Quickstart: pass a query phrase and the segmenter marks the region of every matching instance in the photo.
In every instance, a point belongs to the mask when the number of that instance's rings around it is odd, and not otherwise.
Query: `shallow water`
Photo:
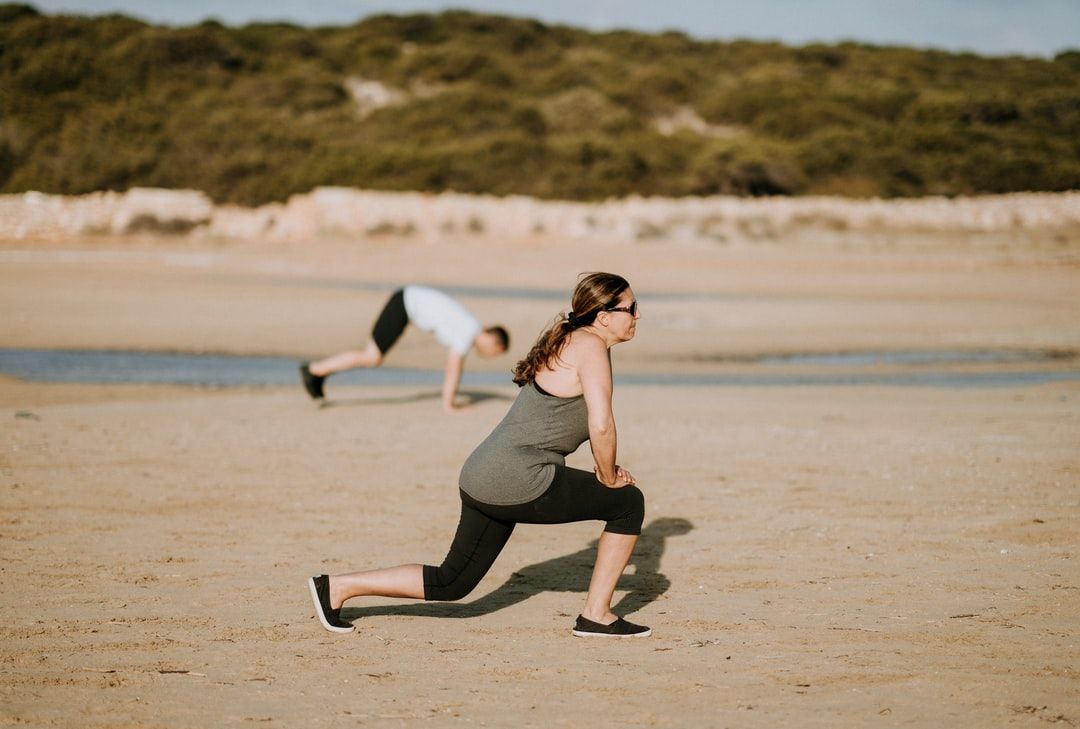
[[[1042,363],[1075,359],[1076,353],[1062,350],[916,350],[894,351],[883,350],[827,353],[800,353],[743,357],[700,357],[693,361],[720,363],[724,362],[758,364],[770,366],[853,367],[867,367],[892,365],[911,366],[972,364],[999,364]]]
[[[275,386],[299,384],[298,360],[286,357],[108,351],[0,349],[0,373],[32,381],[82,383],[129,383],[216,386]],[[967,372],[921,370],[904,372],[781,372],[773,368],[743,373],[616,373],[615,382],[625,385],[706,386],[748,387],[773,386],[844,386],[875,385],[955,388],[976,387],[1011,387],[1080,379],[1080,369],[1046,371],[1020,370]],[[439,386],[442,376],[441,370],[384,367],[370,370],[354,370],[334,376],[334,384],[361,385]],[[907,353],[921,357],[895,357],[906,353],[865,353],[849,355],[828,355],[829,359],[819,363],[820,355],[790,355],[783,358],[769,357],[741,361],[758,364],[873,364],[884,361],[905,363],[956,362],[955,353],[941,359],[927,358],[927,353]],[[492,387],[512,384],[508,373],[466,372],[461,383],[466,387]],[[962,361],[983,363],[1035,361],[1039,358],[1012,359],[1007,351],[995,360],[983,351],[979,357]],[[890,359],[867,358],[871,354]]]

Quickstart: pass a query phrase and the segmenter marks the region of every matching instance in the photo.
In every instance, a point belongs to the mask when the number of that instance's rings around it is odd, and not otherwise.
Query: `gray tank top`
[[[461,471],[459,485],[464,492],[481,503],[496,505],[513,505],[526,503],[540,496],[553,481],[556,465],[565,465],[565,456],[574,451],[589,438],[587,408],[583,396],[566,398],[550,395],[538,389],[533,382],[521,388],[514,403],[502,421],[468,458]]]

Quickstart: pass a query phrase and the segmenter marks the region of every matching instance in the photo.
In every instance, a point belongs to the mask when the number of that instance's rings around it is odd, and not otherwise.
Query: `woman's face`
[[[608,330],[620,341],[630,341],[636,333],[636,324],[641,315],[640,309],[637,305],[635,295],[630,287],[622,292],[614,308],[623,309],[623,311],[607,310]],[[628,309],[634,308],[632,314]]]

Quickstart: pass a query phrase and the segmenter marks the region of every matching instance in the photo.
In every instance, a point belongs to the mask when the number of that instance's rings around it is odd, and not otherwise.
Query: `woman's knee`
[[[444,565],[439,567],[424,566],[424,598],[428,601],[456,601],[464,598],[474,590],[482,577],[471,576],[466,572],[462,572],[448,568]]]
[[[630,490],[630,500],[632,511],[639,521],[639,525],[644,518],[645,510],[645,498],[644,494],[638,487],[631,485],[626,488]]]
[[[444,586],[433,587],[425,585],[425,600],[430,601],[457,601],[463,599],[472,592],[476,585],[465,583],[460,581],[456,581]]]
[[[624,534],[640,534],[645,512],[645,498],[643,493],[637,486],[629,485],[619,489],[621,507],[619,516],[614,519],[608,520],[606,531]]]

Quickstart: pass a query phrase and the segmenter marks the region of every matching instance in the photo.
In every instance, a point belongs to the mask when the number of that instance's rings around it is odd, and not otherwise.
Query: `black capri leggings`
[[[591,520],[606,520],[605,532],[639,536],[644,516],[644,495],[633,485],[615,489],[600,484],[593,473],[557,465],[552,485],[537,499],[521,505],[491,505],[478,502],[464,492],[460,492],[462,504],[460,521],[448,553],[440,567],[425,565],[423,569],[425,600],[458,600],[469,594],[486,574],[505,545],[517,523],[557,524]]]

